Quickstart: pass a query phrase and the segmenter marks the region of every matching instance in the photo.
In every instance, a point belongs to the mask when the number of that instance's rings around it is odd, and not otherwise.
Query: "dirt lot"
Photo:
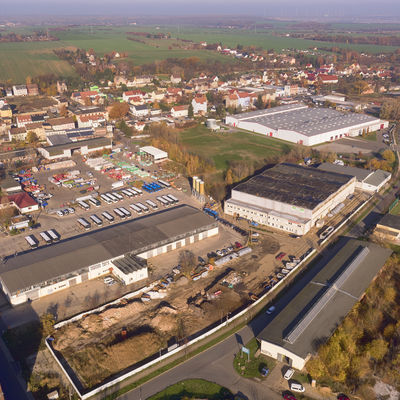
[[[204,278],[194,281],[187,279],[183,274],[175,276],[175,282],[162,292],[165,298],[143,302],[138,298],[111,308],[95,315],[91,315],[77,322],[66,325],[56,332],[54,346],[63,355],[79,377],[84,386],[91,386],[127,367],[136,363],[166,347],[177,340],[182,340],[215,322],[224,320],[229,314],[240,306],[250,301],[249,294],[260,293],[262,289],[262,282],[270,276],[281,262],[275,260],[276,251],[283,251],[296,256],[301,255],[306,245],[302,240],[290,239],[282,246],[274,236],[262,234],[260,238],[260,242],[250,254],[234,260],[220,268],[215,268]],[[151,260],[152,265],[161,265],[164,261],[173,266],[178,252],[171,252],[166,261],[158,257]],[[197,244],[196,254],[204,256],[208,249]],[[125,337],[122,330],[126,330]]]

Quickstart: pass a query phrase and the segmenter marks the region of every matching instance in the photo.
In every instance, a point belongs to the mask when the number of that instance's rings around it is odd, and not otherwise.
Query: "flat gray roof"
[[[176,240],[182,239],[198,231],[203,231],[210,227],[218,226],[215,220],[197,209],[187,205],[181,205],[176,207],[158,212],[144,217],[138,218],[91,232],[17,255],[9,257],[0,264],[0,278],[11,293],[53,280],[59,277],[70,275],[97,263],[129,253],[138,254]]]
[[[378,186],[388,178],[392,175],[388,172],[381,170],[372,171],[372,170],[365,169],[348,166],[342,166],[334,164],[328,163],[323,163],[317,168],[326,171],[339,173],[347,175],[356,176],[357,181],[366,183],[374,186]]]
[[[318,166],[318,169],[330,172],[336,172],[334,173],[344,174],[352,176],[355,176],[357,180],[361,182],[369,176],[373,171],[371,170],[354,167],[348,166],[342,166],[330,163],[323,163]]]
[[[234,116],[238,121],[256,123],[275,130],[281,129],[298,132],[306,136],[313,136],[328,132],[334,131],[339,129],[355,127],[361,124],[371,123],[380,121],[381,120],[368,115],[357,113],[346,113],[327,108],[309,108],[303,105],[301,108],[299,104],[292,104],[264,110],[260,110],[253,113],[245,113]]]
[[[93,138],[87,139],[74,142],[70,141],[71,142],[61,144],[57,144],[53,146],[47,146],[43,148],[51,155],[56,155],[63,154],[64,150],[78,148],[80,148],[84,146],[88,146],[88,148],[96,148],[100,146],[107,146],[112,144],[111,139],[104,137],[97,137]]]
[[[398,230],[400,231],[400,216],[397,215],[387,214],[383,216],[383,217],[379,222],[378,224],[383,226]]]
[[[326,265],[316,264],[296,285],[303,288],[294,293],[288,292],[287,296],[293,296],[257,337],[258,339],[275,344],[305,359],[307,355],[315,353],[320,345],[326,342],[363,294],[389,257],[392,251],[372,243],[351,239],[344,245],[340,242],[337,248],[343,245]],[[288,336],[304,317],[330,288],[332,284],[350,264],[360,252],[363,247],[369,247],[368,256],[361,261],[340,287],[311,322],[292,343],[287,340]]]
[[[253,195],[312,210],[329,197],[354,178],[352,176],[331,172],[324,171],[316,168],[300,166],[295,164],[282,163],[276,165],[272,168],[268,169],[245,182],[238,185],[232,190]]]

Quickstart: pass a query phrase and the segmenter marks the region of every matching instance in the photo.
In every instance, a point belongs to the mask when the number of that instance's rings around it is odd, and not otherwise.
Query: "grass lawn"
[[[232,393],[227,389],[217,384],[200,379],[190,379],[178,383],[169,387],[148,399],[149,400],[179,400],[186,396],[189,398],[206,398],[210,400],[219,400],[232,399],[233,397]]]
[[[258,357],[254,357],[256,353],[259,348],[259,342],[254,338],[244,346],[250,350],[249,362],[248,359],[248,355],[239,351],[234,360],[234,367],[237,373],[242,376],[246,378],[262,378],[261,372],[264,367],[268,368],[271,371],[275,367],[275,363],[273,359],[268,358],[260,354]]]
[[[216,168],[221,171],[226,170],[228,166],[228,162],[234,160],[247,160],[250,162],[260,162],[264,163],[269,157],[289,152],[293,146],[280,140],[240,131],[227,133],[221,130],[220,132],[213,132],[202,125],[180,132],[181,140],[190,152],[210,158],[214,161]]]
[[[400,201],[390,210],[390,214],[395,215],[400,215]]]
[[[367,135],[364,137],[363,138],[370,141],[377,141],[377,133],[375,132],[371,132],[371,133]]]

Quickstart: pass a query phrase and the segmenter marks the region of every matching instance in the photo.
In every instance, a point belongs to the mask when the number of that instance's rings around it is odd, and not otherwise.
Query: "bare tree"
[[[190,278],[190,275],[196,265],[196,261],[194,253],[188,250],[184,250],[179,253],[179,265],[180,263],[182,269],[182,273],[187,277]]]

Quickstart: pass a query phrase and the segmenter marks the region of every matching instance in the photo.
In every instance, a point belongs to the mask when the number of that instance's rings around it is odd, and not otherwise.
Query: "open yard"
[[[218,170],[222,171],[227,169],[229,161],[238,160],[247,160],[252,163],[256,163],[265,164],[271,156],[284,154],[289,152],[293,146],[280,140],[270,138],[255,134],[240,131],[234,132],[212,132],[204,126],[200,125],[182,132],[180,135],[183,144],[187,146],[188,150],[193,153],[210,158],[213,160]]]

